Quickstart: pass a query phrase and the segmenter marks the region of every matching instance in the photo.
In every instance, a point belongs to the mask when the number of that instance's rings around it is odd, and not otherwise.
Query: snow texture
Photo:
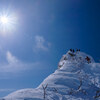
[[[94,99],[99,100],[100,94],[100,63],[96,63],[92,57],[87,54],[84,53],[79,51],[74,52],[69,50],[61,59],[58,65],[58,69],[52,74],[47,77],[37,88],[33,89],[25,89],[19,90],[10,94],[7,96],[1,99],[0,100],[96,100]]]

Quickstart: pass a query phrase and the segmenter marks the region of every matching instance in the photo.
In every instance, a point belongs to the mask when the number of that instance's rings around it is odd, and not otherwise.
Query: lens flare
[[[1,13],[0,16],[0,33],[4,34],[2,35],[7,34],[13,32],[13,31],[16,27],[17,22],[17,18],[15,14],[9,13],[10,14],[6,13]]]

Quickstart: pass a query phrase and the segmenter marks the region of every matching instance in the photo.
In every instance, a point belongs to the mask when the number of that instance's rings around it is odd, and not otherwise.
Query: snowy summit
[[[71,49],[64,55],[63,56],[58,64],[58,66],[57,70],[46,78],[37,88],[33,89],[25,89],[19,90],[10,94],[7,96],[1,99],[0,100],[92,100],[96,99],[98,100],[100,96],[100,63],[96,63],[93,58],[89,55],[80,51],[80,50],[75,51]]]

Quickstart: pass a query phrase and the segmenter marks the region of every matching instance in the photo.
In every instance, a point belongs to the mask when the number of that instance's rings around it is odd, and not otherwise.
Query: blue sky
[[[57,69],[57,66],[60,59],[62,55],[66,53],[70,48],[80,48],[81,50],[82,51],[87,53],[94,57],[97,62],[100,58],[100,44],[99,46],[100,40],[100,12],[99,14],[100,6],[100,1],[98,0],[45,0],[0,0],[0,13],[5,12],[9,13],[9,15],[13,13],[16,17],[17,19],[16,24],[13,25],[14,29],[11,28],[10,31],[6,31],[5,35],[0,32],[0,97],[4,96],[13,91],[24,88],[34,88],[38,86],[46,77]]]

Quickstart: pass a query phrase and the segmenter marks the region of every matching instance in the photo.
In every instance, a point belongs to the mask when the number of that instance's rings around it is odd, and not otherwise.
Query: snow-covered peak
[[[74,81],[74,79],[78,80],[76,79],[80,77],[78,76],[82,76],[82,77],[90,73],[92,73],[93,76],[93,71],[94,67],[95,69],[97,68],[92,66],[95,65],[96,67],[96,65],[93,58],[89,55],[83,52],[78,51],[74,52],[69,50],[65,55],[64,54],[60,61],[58,65],[58,69],[52,74],[45,79],[40,85],[39,88],[42,87],[42,84],[46,84],[45,85],[49,83],[49,86],[52,87],[60,87],[58,88],[65,86],[64,89],[66,86],[70,87],[69,85],[73,84],[74,83],[69,83],[70,81],[67,81],[71,79],[71,82],[72,82],[72,78]]]
[[[37,88],[33,89],[25,89],[19,90],[10,94],[2,99],[0,99],[1,100],[90,100],[99,99],[100,95],[100,63],[95,63],[92,57],[85,53],[78,51],[74,52],[70,50],[62,57],[59,63],[58,68],[55,72],[50,75],[45,79],[44,80]]]
[[[83,64],[88,63],[94,63],[94,59],[89,55],[83,52],[79,51],[74,51],[73,53],[73,50],[69,50],[65,55],[64,54],[60,61],[58,65],[58,68],[65,67],[63,66],[67,63],[85,63]]]

